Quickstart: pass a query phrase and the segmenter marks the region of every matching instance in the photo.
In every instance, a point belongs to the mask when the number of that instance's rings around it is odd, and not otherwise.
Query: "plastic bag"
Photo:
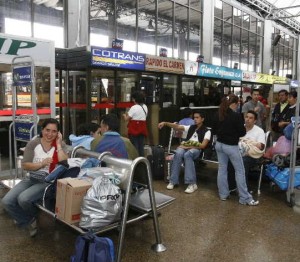
[[[79,226],[86,229],[90,229],[95,230],[99,229],[116,221],[120,219],[121,214],[122,210],[122,196],[120,188],[116,185],[112,183],[108,177],[103,176],[95,179],[92,186],[88,191],[86,195],[83,200],[81,210],[81,216]]]
[[[80,177],[86,176],[94,179],[101,176],[113,176],[114,174],[114,170],[112,168],[104,167],[90,167],[92,168],[87,168],[81,169],[79,176]]]
[[[285,138],[287,137],[283,136],[280,136],[276,143],[276,144],[272,151],[273,155],[276,154],[280,154],[285,155],[290,153],[291,151],[291,141]]]

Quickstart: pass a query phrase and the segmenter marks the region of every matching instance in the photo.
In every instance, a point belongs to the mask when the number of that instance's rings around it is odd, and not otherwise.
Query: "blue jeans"
[[[3,206],[13,219],[16,220],[17,224],[22,227],[28,225],[37,215],[38,209],[34,204],[39,201],[43,196],[44,191],[48,184],[46,183],[36,183],[31,181],[30,179],[26,178],[20,182],[6,194],[2,200]]]
[[[195,149],[189,149],[189,150],[181,148],[177,148],[175,152],[174,159],[173,157],[171,168],[171,173],[170,182],[175,185],[180,183],[179,182],[179,177],[181,169],[181,165],[184,160],[184,183],[187,184],[196,184],[196,173],[194,160],[195,160],[200,156],[201,150]]]
[[[143,135],[134,136],[130,135],[129,138],[132,144],[134,145],[138,152],[139,156],[143,157],[144,155],[144,142],[145,136]]]
[[[245,178],[245,171],[242,157],[239,150],[238,145],[229,145],[221,143],[217,141],[215,148],[217,153],[219,165],[218,172],[217,182],[219,191],[220,198],[227,198],[229,195],[228,178],[227,180],[228,173],[227,169],[228,165],[228,160],[230,160],[235,170],[235,178],[239,194],[239,202],[242,204],[248,203],[253,200],[252,196],[248,191]]]

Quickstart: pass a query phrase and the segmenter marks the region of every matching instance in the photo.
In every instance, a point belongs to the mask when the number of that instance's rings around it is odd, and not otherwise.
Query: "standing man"
[[[185,191],[185,193],[192,193],[198,189],[196,182],[196,173],[194,160],[195,160],[199,157],[202,150],[206,148],[209,143],[211,136],[211,132],[203,123],[205,119],[203,113],[199,112],[194,112],[194,124],[189,126],[179,125],[174,123],[166,122],[162,122],[158,124],[158,128],[160,129],[165,126],[167,126],[176,130],[185,131],[187,132],[187,137],[186,141],[191,143],[182,144],[176,149],[174,157],[172,162],[171,169],[171,173],[170,182],[167,187],[167,189],[172,190],[175,185],[179,184],[179,177],[181,169],[182,162],[184,162],[184,181],[188,186]]]
[[[266,118],[266,110],[264,104],[259,101],[260,93],[258,89],[254,89],[251,91],[251,95],[252,99],[248,102],[244,104],[242,108],[242,112],[244,115],[245,118],[247,113],[250,110],[252,110],[257,113],[257,120],[256,125],[262,128],[263,128],[263,122]]]
[[[277,141],[278,138],[283,135],[283,131],[284,127],[281,127],[279,123],[285,120],[285,116],[288,111],[289,107],[288,98],[288,91],[286,90],[280,90],[278,93],[278,98],[279,102],[276,104],[272,113],[271,123],[272,133],[272,137],[274,141]]]

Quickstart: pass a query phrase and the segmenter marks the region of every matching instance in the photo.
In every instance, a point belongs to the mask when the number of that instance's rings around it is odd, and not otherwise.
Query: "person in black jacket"
[[[203,125],[204,119],[205,119],[203,113],[199,112],[194,112],[193,116],[195,124],[194,125],[186,126],[168,122],[162,122],[157,125],[160,129],[165,126],[167,126],[180,131],[187,131],[187,139],[177,148],[172,162],[171,171],[170,183],[168,184],[167,189],[172,190],[175,185],[179,184],[179,176],[181,168],[182,162],[184,161],[185,184],[188,184],[188,186],[184,193],[192,193],[198,189],[196,182],[196,173],[194,161],[199,157],[202,150],[206,148],[210,141],[211,135],[211,131]],[[190,141],[194,143],[186,143]]]
[[[297,101],[297,91],[294,90],[290,92],[288,96],[288,108],[285,112],[281,120],[278,124],[279,128],[281,128],[282,132],[281,135],[283,135],[283,131],[286,126],[291,123],[291,118],[295,116],[296,105]]]
[[[240,114],[235,112],[238,105],[238,97],[232,94],[226,97],[224,97],[220,105],[218,114],[217,135],[217,141],[215,147],[217,153],[219,165],[217,183],[218,183],[219,195],[221,200],[227,200],[230,194],[227,179],[228,173],[227,169],[228,165],[228,160],[230,160],[235,170],[235,177],[239,194],[239,203],[245,205],[255,206],[259,204],[259,201],[254,201],[252,195],[248,191],[245,178],[245,171],[242,157],[238,146],[239,138],[245,136],[246,131],[242,117]]]
[[[284,127],[281,126],[283,121],[285,120],[285,116],[289,109],[288,96],[288,91],[283,89],[278,92],[278,97],[279,101],[275,106],[272,113],[271,123],[272,133],[272,137],[275,142],[279,137],[283,135],[283,131]]]

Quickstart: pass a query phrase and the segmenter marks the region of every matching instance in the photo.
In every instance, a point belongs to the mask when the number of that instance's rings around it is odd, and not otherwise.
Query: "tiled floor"
[[[175,197],[175,202],[161,211],[159,219],[162,239],[168,250],[162,253],[156,253],[151,250],[151,245],[155,243],[155,238],[152,220],[148,218],[139,222],[128,225],[125,236],[125,242],[121,260],[127,262],[131,261],[144,262],[148,261],[173,262],[181,261],[190,262],[208,262],[212,261],[235,262],[265,262],[299,261],[300,257],[299,247],[300,243],[300,215],[294,212],[292,208],[288,207],[285,202],[285,192],[277,190],[272,192],[267,182],[263,183],[262,194],[259,198],[261,204],[256,207],[243,206],[239,204],[237,196],[233,196],[227,201],[218,200],[216,181],[217,168],[211,163],[199,170],[198,183],[199,188],[194,194],[184,194],[185,187],[181,185],[170,191],[166,189],[166,184],[162,181],[155,181],[154,186],[156,191]],[[74,230],[44,213],[40,214],[39,221],[39,234],[34,238],[30,238],[26,232],[17,228],[5,212],[0,215],[0,262],[13,261],[69,261],[69,257],[73,253],[75,240],[78,233]],[[114,230],[104,234],[113,239],[117,243],[118,231]]]

